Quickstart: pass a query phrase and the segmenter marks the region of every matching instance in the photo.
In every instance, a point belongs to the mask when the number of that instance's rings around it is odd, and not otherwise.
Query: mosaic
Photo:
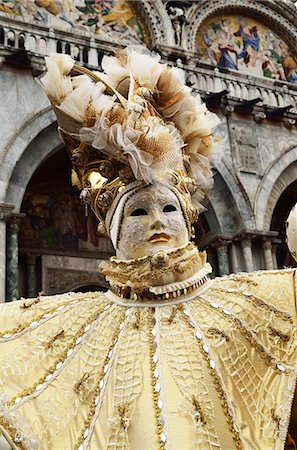
[[[285,81],[297,84],[297,59],[286,43],[274,32],[261,23],[251,18],[240,16],[227,15],[209,19],[199,30],[196,43],[197,49],[201,56],[202,61],[209,63],[216,66],[235,70],[258,76],[262,76],[277,80]]]
[[[74,29],[84,31],[89,31],[109,40],[120,40],[125,43],[136,44],[146,43],[149,47],[150,41],[147,31],[144,26],[137,17],[132,7],[127,1],[115,0],[108,1],[102,0],[54,0],[0,0],[0,12],[17,15],[25,19],[34,20],[47,25],[57,28]]]

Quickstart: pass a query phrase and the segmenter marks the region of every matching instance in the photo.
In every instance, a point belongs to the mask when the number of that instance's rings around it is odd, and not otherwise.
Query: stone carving
[[[102,276],[96,272],[88,272],[72,270],[64,270],[51,268],[47,268],[45,273],[43,290],[46,295],[50,295],[70,291],[74,289],[80,285],[93,284],[98,285],[98,291],[103,287],[101,286],[106,286],[106,283]]]
[[[257,154],[256,138],[255,140],[253,127],[249,127],[245,125],[233,124],[230,125],[231,143],[234,152],[236,168],[241,171],[251,173],[257,174],[259,165]]]
[[[174,5],[169,5],[167,10],[170,18],[171,19],[175,34],[175,42],[177,46],[181,46],[182,30],[183,24],[185,21],[185,13],[182,7]]]

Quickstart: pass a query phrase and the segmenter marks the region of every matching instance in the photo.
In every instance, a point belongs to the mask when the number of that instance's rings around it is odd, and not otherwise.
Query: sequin
[[[196,335],[197,339],[201,340],[202,338],[202,336],[200,332],[198,331],[196,331]]]
[[[163,431],[160,436],[161,441],[164,443],[167,441],[167,438],[165,433]]]
[[[163,403],[161,399],[159,399],[157,403],[158,408],[161,409],[162,409],[163,405]]]
[[[61,362],[59,362],[56,366],[56,370],[60,369],[62,367],[63,363]]]
[[[207,353],[209,353],[209,349],[207,345],[205,344],[203,344],[203,350]]]
[[[279,370],[282,372],[285,372],[285,367],[281,364],[277,364],[276,366],[278,369]]]

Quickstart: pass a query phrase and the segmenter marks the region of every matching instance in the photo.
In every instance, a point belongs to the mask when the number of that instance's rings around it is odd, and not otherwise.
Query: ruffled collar
[[[143,303],[152,302],[171,302],[181,301],[185,296],[194,293],[209,281],[207,276],[212,270],[210,264],[206,262],[206,252],[199,252],[197,248],[192,242],[187,245],[169,252],[159,251],[151,255],[135,260],[120,260],[113,256],[109,261],[103,261],[100,265],[100,271],[105,275],[106,279],[110,284],[110,291],[123,302]]]

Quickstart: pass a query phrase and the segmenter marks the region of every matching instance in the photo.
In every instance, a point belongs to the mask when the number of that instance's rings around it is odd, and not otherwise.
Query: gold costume
[[[171,449],[176,450],[205,449],[282,449],[285,442],[296,377],[295,270],[286,270],[233,275],[211,281],[196,281],[183,291],[174,291],[168,296],[161,295],[155,300],[140,298],[136,300],[126,299],[112,292],[77,294],[71,293],[16,302],[1,306],[1,346],[0,377],[1,383],[1,428],[14,448],[21,449],[63,450],[78,449]]]
[[[100,232],[108,233],[116,249],[116,256],[101,264],[101,270],[111,285],[107,293],[66,294],[19,301],[0,306],[0,427],[13,449],[28,450],[237,450],[283,450],[285,444],[297,373],[295,308],[296,298],[296,272],[291,270],[238,274],[212,280],[208,278],[212,268],[190,240],[192,233],[191,227],[201,210],[201,201],[212,180],[210,155],[213,141],[211,129],[217,120],[185,84],[183,74],[160,63],[158,57],[128,49],[102,60],[104,73],[94,73],[80,67],[67,55],[53,55],[47,59],[48,71],[42,82],[56,112],[61,133],[73,164],[72,181],[81,191],[82,201],[98,216]]]

